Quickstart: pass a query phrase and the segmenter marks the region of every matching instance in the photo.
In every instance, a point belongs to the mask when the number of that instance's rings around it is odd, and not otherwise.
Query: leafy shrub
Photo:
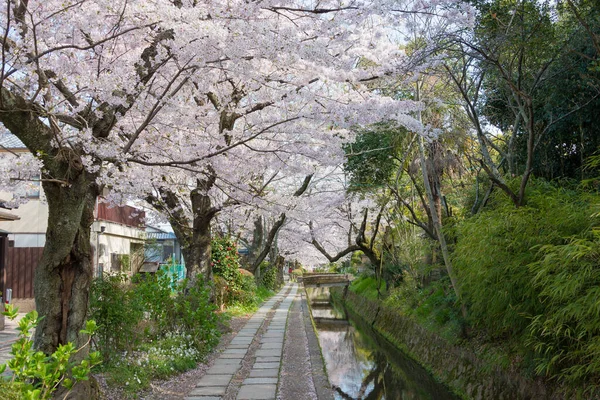
[[[185,335],[189,338],[197,350],[204,354],[217,344],[219,340],[220,333],[217,327],[219,320],[218,316],[215,312],[217,307],[210,302],[210,290],[202,280],[197,280],[195,286],[188,287],[186,279],[180,283],[176,296],[173,297],[173,307],[168,315],[171,320],[169,323],[171,329],[166,333],[171,334],[175,332]],[[187,287],[187,291],[183,290]]]
[[[530,360],[537,373],[544,374],[574,385],[584,382],[600,382],[600,271],[598,267],[600,259],[600,240],[594,229],[600,225],[599,217],[593,213],[598,197],[587,193],[556,188],[536,181],[528,194],[528,205],[517,209],[502,199],[496,198],[496,209],[487,211],[457,226],[457,242],[453,256],[464,298],[469,306],[470,321],[476,326],[485,330],[491,338],[514,341],[521,344],[521,359]]]
[[[409,275],[403,282],[389,290],[388,295],[384,301],[386,306],[396,309],[402,315],[413,317],[424,326],[428,327],[451,342],[455,342],[461,336],[465,323],[457,303],[457,299],[449,278],[445,276],[431,283],[425,287],[419,287]]]
[[[103,281],[95,282],[91,297],[92,315],[98,317],[102,332],[97,341],[98,348],[111,348],[105,367],[109,382],[120,385],[131,395],[135,394],[139,389],[147,386],[151,379],[167,377],[175,372],[195,367],[198,361],[218,342],[220,333],[217,328],[219,316],[215,313],[216,306],[209,301],[210,292],[202,280],[197,280],[196,285],[189,288],[186,280],[175,283],[172,275],[160,270],[157,274],[134,278],[132,283],[125,282],[119,277],[105,277]]]
[[[213,273],[222,277],[225,279],[232,290],[239,290],[240,278],[240,271],[239,273],[240,264],[236,246],[230,237],[214,237],[211,245],[212,267]]]
[[[0,388],[5,389],[2,393],[2,398],[43,399],[50,399],[55,391],[61,386],[66,390],[65,399],[77,383],[88,379],[92,368],[101,363],[101,355],[97,352],[91,352],[79,362],[70,361],[76,354],[88,348],[90,341],[96,330],[96,325],[94,321],[87,321],[85,330],[80,332],[90,336],[90,340],[81,347],[77,349],[72,342],[59,346],[53,354],[47,356],[42,352],[33,350],[32,331],[39,321],[37,311],[32,311],[24,316],[18,323],[19,339],[12,345],[11,352],[12,358],[7,363],[0,366],[0,374],[4,372],[7,366],[11,369],[13,376],[9,384],[0,376]],[[12,320],[16,319],[18,310],[8,304],[3,314]]]
[[[535,273],[527,266],[540,260],[539,246],[563,244],[564,238],[586,231],[590,225],[590,201],[583,194],[559,189],[536,182],[528,194],[528,206],[516,208],[503,196],[496,197],[497,208],[482,213],[456,226],[457,243],[453,252],[453,259],[460,280],[464,298],[469,306],[469,311],[473,324],[486,330],[493,337],[518,336],[526,330],[532,316],[542,313],[545,307],[539,297],[540,289],[532,284]]]
[[[542,259],[530,265],[534,287],[539,290],[539,295],[545,309],[532,317],[529,327],[530,337],[527,343],[534,348],[537,356],[536,372],[557,377],[573,384],[578,384],[583,380],[593,378],[600,383],[600,267],[600,236],[590,232],[572,238],[563,244],[541,246],[540,251]]]
[[[232,316],[238,316],[250,314],[256,312],[258,309],[260,304],[267,299],[273,296],[274,292],[263,287],[258,287],[255,294],[254,301],[251,303],[245,303],[235,302],[231,304],[227,307],[227,315]]]
[[[215,237],[212,243],[212,265],[214,274],[223,278],[226,283],[226,290],[225,303],[230,304],[235,302],[244,304],[246,303],[250,304],[255,302],[256,283],[254,277],[242,274],[240,271],[240,264],[236,244],[228,237]]]
[[[303,269],[293,269],[291,277],[292,281],[297,281],[297,279],[298,277],[303,275],[304,272]]]
[[[379,296],[377,287],[378,288],[379,284],[377,279],[373,276],[367,276],[363,275],[353,281],[350,287],[350,290],[367,298],[372,299],[377,299]],[[383,293],[385,292],[386,288],[385,282],[381,281],[380,292]]]
[[[140,302],[135,301],[135,293],[132,286],[127,281],[127,276],[119,274],[94,280],[91,286],[90,303],[90,317],[98,323],[97,334],[94,343],[96,347],[102,354],[106,361],[124,349],[131,350],[140,339],[137,329],[142,319],[144,310]]]
[[[266,288],[269,290],[276,291],[278,288],[277,269],[273,266],[272,266],[267,262],[263,262],[260,267],[263,272],[261,279],[261,286]]]
[[[190,335],[179,333],[167,333],[163,338],[142,344],[137,351],[128,353],[114,364],[111,368],[108,380],[111,384],[120,386],[129,397],[134,397],[141,390],[147,387],[151,380],[158,378],[163,379],[173,375],[196,367],[197,363],[202,360],[206,353],[197,349],[194,343],[194,338]]]
[[[175,321],[172,315],[174,308],[174,300],[176,296],[182,295],[181,288],[176,287],[174,292],[173,288],[175,277],[166,271],[160,269],[154,274],[137,275],[132,278],[133,288],[132,306],[136,308],[141,308],[145,314],[145,320],[151,324],[147,328],[152,332],[159,334],[174,330]]]
[[[0,393],[2,393],[2,400],[21,400],[21,393],[18,384],[14,382],[4,379],[0,377]]]

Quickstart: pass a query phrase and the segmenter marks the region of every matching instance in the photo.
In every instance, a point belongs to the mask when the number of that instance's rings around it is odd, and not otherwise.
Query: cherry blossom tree
[[[435,13],[460,22],[470,19],[469,8],[454,0],[406,3],[394,1],[309,2],[297,1],[220,2],[189,0],[124,0],[102,1],[72,0],[4,0],[0,6],[1,67],[0,72],[0,122],[26,145],[41,167],[41,182],[50,208],[46,246],[35,276],[36,306],[43,318],[36,331],[36,347],[47,354],[68,341],[83,343],[80,331],[86,318],[89,286],[92,275],[90,231],[96,197],[108,187],[115,193],[131,193],[139,188],[139,196],[148,194],[149,183],[160,192],[177,188],[193,192],[204,209],[212,210],[207,195],[226,180],[233,188],[239,179],[230,179],[233,168],[243,168],[257,176],[266,170],[260,162],[260,154],[293,154],[292,144],[302,143],[305,156],[310,157],[312,140],[344,133],[351,124],[367,124],[386,117],[422,133],[421,125],[409,114],[420,107],[412,102],[400,102],[360,88],[363,82],[410,66],[390,35],[391,29],[402,26],[404,16],[411,13]],[[173,179],[175,171],[186,171],[197,180]],[[81,386],[80,398],[93,398],[90,387]],[[368,68],[355,68],[362,57],[371,61]],[[224,190],[225,198],[235,198]]]

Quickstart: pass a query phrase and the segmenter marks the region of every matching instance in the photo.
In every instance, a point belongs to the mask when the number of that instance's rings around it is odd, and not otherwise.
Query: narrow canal
[[[374,331],[362,321],[349,318],[343,310],[338,310],[330,303],[328,290],[323,288],[307,290],[318,335],[330,382],[335,390],[335,398],[339,400],[379,399],[384,400],[426,400],[453,400],[458,399],[421,367],[392,346],[388,341]]]

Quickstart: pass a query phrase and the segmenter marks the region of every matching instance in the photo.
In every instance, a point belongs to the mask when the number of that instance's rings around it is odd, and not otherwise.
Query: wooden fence
[[[42,256],[43,248],[39,247],[25,247],[23,248],[8,248],[3,274],[3,293],[8,288],[12,289],[12,294],[13,298],[33,298],[34,294],[33,283],[35,270]]]

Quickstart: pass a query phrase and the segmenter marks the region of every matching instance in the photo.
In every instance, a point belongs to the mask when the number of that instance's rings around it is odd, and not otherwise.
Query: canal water
[[[458,399],[447,388],[439,383],[425,370],[394,347],[384,338],[362,321],[348,318],[346,311],[335,309],[329,301],[329,292],[325,289],[313,289],[320,291],[308,294],[315,323],[330,382],[335,389],[335,399],[342,400],[376,399],[381,400],[454,400]]]

